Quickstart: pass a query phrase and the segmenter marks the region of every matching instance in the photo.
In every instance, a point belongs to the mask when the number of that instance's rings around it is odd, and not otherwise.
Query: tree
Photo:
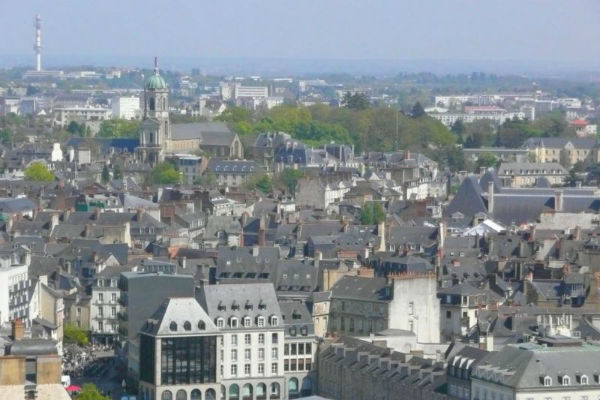
[[[25,170],[24,174],[26,179],[32,181],[37,181],[41,182],[48,181],[53,181],[55,178],[54,174],[52,173],[44,163],[38,162],[34,162]]]
[[[303,171],[287,168],[281,173],[281,179],[288,192],[294,194],[297,186],[298,179],[300,179],[303,175]]]
[[[420,102],[418,100],[414,105],[412,109],[411,114],[413,118],[418,118],[424,115],[425,115],[425,111]]]
[[[120,165],[118,165],[118,164],[114,166],[113,171],[113,179],[121,179],[123,178],[123,174]]]
[[[481,168],[489,168],[495,166],[497,162],[497,158],[491,153],[487,152],[483,152],[479,157],[476,162],[476,167],[478,171]]]
[[[96,386],[96,385],[87,383],[83,385],[82,391],[77,395],[76,400],[110,400],[110,397],[102,395]]]
[[[378,203],[373,203],[373,222],[374,224],[378,224],[385,221],[385,216],[386,216],[385,212],[381,203],[377,202]]]
[[[211,170],[207,169],[202,176],[201,176],[194,181],[194,184],[200,186],[209,187],[213,186],[216,182],[216,177],[215,173]]]
[[[88,336],[86,331],[76,325],[67,323],[65,324],[63,329],[64,331],[63,335],[66,343],[70,343],[77,344],[81,346],[84,346],[88,344]]]
[[[100,128],[97,136],[102,137],[132,138],[139,136],[140,122],[133,120],[113,119],[110,120],[105,120],[100,124]]]
[[[576,186],[579,179],[575,170],[575,168],[572,168],[569,172],[569,173],[565,181],[565,186],[570,187],[574,187]]]
[[[176,184],[180,182],[181,177],[179,172],[171,163],[167,162],[161,162],[152,169],[150,173],[151,182],[154,184]]]
[[[461,119],[457,119],[453,125],[452,124],[451,130],[457,137],[462,143],[464,136],[466,132],[466,128],[464,124]]]
[[[107,165],[105,164],[103,167],[101,175],[101,179],[102,183],[106,184],[107,183],[110,181],[110,173]]]
[[[79,123],[75,121],[71,121],[68,125],[67,127],[67,131],[73,135],[76,135],[81,137],[85,137],[86,135],[86,125],[83,123]]]
[[[353,94],[348,90],[344,95],[342,99],[342,104],[346,107],[350,109],[357,110],[363,110],[369,108],[370,104],[369,98],[366,94],[357,92]]]
[[[380,223],[384,221],[386,215],[382,205],[378,202],[368,202],[363,205],[360,216],[361,224],[366,225],[375,225]]]
[[[271,177],[265,174],[261,174],[263,175],[258,175],[252,178],[247,182],[246,187],[249,189],[254,189],[254,188],[258,189],[264,193],[268,194],[272,192],[273,188]]]

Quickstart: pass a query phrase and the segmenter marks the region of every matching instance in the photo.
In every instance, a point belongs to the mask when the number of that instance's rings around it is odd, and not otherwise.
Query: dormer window
[[[570,377],[567,375],[563,375],[561,378],[561,383],[563,386],[567,386],[570,385]]]
[[[543,379],[544,386],[548,387],[551,386],[552,386],[552,378],[548,376],[545,376]]]
[[[233,328],[237,328],[238,326],[238,319],[235,317],[231,317],[229,323],[230,327]]]
[[[277,316],[273,316],[270,318],[270,322],[271,326],[275,326],[278,325],[278,320]]]
[[[260,327],[264,327],[265,325],[265,318],[261,316],[260,315],[257,319],[257,326]]]
[[[191,323],[189,321],[185,321],[183,326],[185,331],[191,331]]]
[[[204,321],[199,321],[197,326],[198,326],[199,331],[200,330],[204,330],[206,329],[206,325]]]
[[[583,385],[588,385],[589,383],[588,377],[585,375],[578,375],[578,382]]]
[[[175,332],[177,331],[177,323],[175,322],[171,322],[169,326],[170,331]]]
[[[218,328],[223,328],[224,326],[224,322],[223,318],[217,318],[216,320],[216,324]]]
[[[251,326],[251,318],[249,317],[244,317],[243,322],[243,326],[247,328]]]

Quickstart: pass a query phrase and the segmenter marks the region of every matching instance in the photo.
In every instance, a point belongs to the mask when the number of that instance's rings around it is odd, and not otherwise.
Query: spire
[[[155,55],[154,62],[154,74],[157,75],[159,74],[158,63],[158,59]]]

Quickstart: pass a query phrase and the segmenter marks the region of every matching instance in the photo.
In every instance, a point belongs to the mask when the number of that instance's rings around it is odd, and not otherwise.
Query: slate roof
[[[170,298],[161,304],[155,313],[143,325],[141,332],[159,336],[184,336],[209,334],[218,332],[218,329],[202,307],[194,297],[181,297],[179,298]]]
[[[471,175],[464,179],[455,196],[444,211],[444,215],[449,216],[456,212],[459,212],[466,216],[471,216],[479,212],[487,213],[487,204],[483,202],[482,194],[482,190],[479,184],[477,176]]]
[[[391,300],[391,288],[386,279],[384,278],[372,278],[349,276],[344,276],[339,280],[337,281],[331,289],[331,298],[386,302]]]
[[[254,161],[238,160],[228,160],[217,158],[211,158],[208,164],[207,169],[211,170],[217,174],[223,174],[227,173],[238,174],[252,174],[262,169]]]
[[[238,329],[247,329],[242,326],[242,318],[247,316],[252,319],[252,325],[256,326],[256,317],[263,316],[266,320],[266,326],[273,327],[269,325],[269,320],[271,316],[278,316],[277,327],[282,327],[283,323],[279,306],[273,285],[270,283],[254,283],[252,284],[243,284],[211,285],[202,287],[197,293],[196,297],[202,306],[213,320],[219,317],[223,318],[225,322],[225,328],[230,327],[227,323],[230,317],[237,317],[239,321]]]
[[[197,123],[191,123],[173,124],[171,127],[172,140],[200,139],[200,146],[204,145],[215,146],[230,146],[236,135],[235,133],[231,131],[225,123],[217,122],[201,122]]]
[[[27,212],[31,211],[37,207],[37,205],[27,197],[20,197],[18,198],[0,198],[0,212],[13,214]]]

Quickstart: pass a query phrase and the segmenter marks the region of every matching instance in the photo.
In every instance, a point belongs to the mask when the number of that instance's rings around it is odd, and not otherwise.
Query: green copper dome
[[[167,86],[165,81],[162,76],[161,76],[157,73],[156,73],[149,77],[149,78],[146,82],[146,88],[149,89],[166,89]]]

